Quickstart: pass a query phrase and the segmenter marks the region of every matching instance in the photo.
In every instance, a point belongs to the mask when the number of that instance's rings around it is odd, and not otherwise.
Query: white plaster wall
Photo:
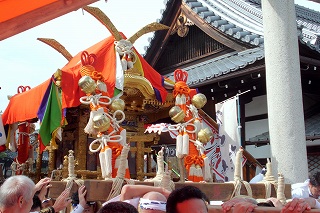
[[[259,115],[267,113],[267,100],[266,95],[262,95],[264,96],[260,96],[253,98],[252,102],[248,103],[245,107],[246,107],[245,112],[246,117],[250,116]],[[245,137],[246,141],[248,141],[250,137],[251,138],[266,132],[268,132],[268,119],[262,119],[264,120],[260,120],[248,122],[245,123],[246,134]],[[270,158],[271,156],[270,149],[270,145],[268,145],[257,147],[253,145],[249,145],[251,146],[246,146],[246,150],[255,158],[257,159],[266,158]]]
[[[266,95],[262,95],[264,96],[258,96],[253,98],[251,102],[245,105],[245,115],[246,117],[263,114],[267,113],[267,99]]]
[[[251,116],[263,114],[267,113],[267,100],[266,95],[262,95],[264,96],[260,96],[253,98],[252,102],[246,104],[245,108],[245,113],[246,117]],[[251,138],[261,134],[269,131],[268,126],[268,119],[263,119],[261,120],[253,121],[245,123],[245,127],[246,131],[245,140],[247,141]],[[246,150],[255,158],[257,159],[266,158],[271,158],[271,156],[270,145],[268,145],[257,147],[253,145],[249,145],[251,146],[246,146]],[[316,140],[312,141],[306,141],[306,146],[315,146],[320,145],[320,140]]]

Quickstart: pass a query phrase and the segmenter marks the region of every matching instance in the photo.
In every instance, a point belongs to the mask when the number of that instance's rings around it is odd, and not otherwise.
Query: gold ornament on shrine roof
[[[191,101],[194,106],[198,109],[200,109],[207,103],[207,99],[205,95],[201,93],[199,93],[193,96]]]

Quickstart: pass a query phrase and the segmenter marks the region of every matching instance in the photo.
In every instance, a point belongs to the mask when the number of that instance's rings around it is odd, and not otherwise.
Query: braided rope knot
[[[193,164],[196,165],[200,165],[198,166],[203,167],[204,163],[204,160],[202,156],[196,155],[187,155],[185,158],[185,164],[187,169],[191,169],[190,168]]]

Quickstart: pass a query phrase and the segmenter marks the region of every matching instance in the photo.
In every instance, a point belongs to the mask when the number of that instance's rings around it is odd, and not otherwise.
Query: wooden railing
[[[186,185],[192,185],[196,186],[204,192],[211,201],[224,201],[229,200],[234,189],[234,185],[231,183],[195,183],[191,182],[179,183],[175,183],[175,188],[180,188]],[[86,196],[88,201],[100,201],[104,202],[108,196],[110,191],[112,187],[112,181],[108,180],[85,180],[84,183],[87,189],[87,194]],[[58,181],[53,181],[50,189],[49,196],[52,198],[57,198],[64,189],[66,185],[66,182]],[[250,184],[253,194],[253,198],[260,199],[265,199],[265,185],[262,183],[257,183],[255,184]],[[273,207],[259,207],[261,206],[255,208],[254,213],[280,213],[282,209]],[[219,205],[209,205],[208,207],[209,213],[223,213],[222,207]],[[291,185],[286,183],[285,188],[285,195],[287,199],[291,199]],[[150,182],[136,181],[135,184],[146,185],[154,185]],[[309,211],[303,211],[306,213],[320,212],[319,210],[314,209]],[[271,196],[276,198],[276,193],[273,187],[272,189]],[[72,193],[76,191],[78,187],[73,183]],[[241,194],[245,195],[246,192],[243,186],[241,189]]]
[[[192,185],[197,187],[204,192],[211,201],[225,201],[231,199],[232,193],[234,191],[234,187],[233,183],[205,183],[185,182],[183,183],[179,182],[175,182],[175,189],[180,188],[187,185]],[[87,194],[86,196],[88,201],[105,201],[109,194],[112,187],[112,180],[91,180],[84,180],[84,184],[87,189]],[[266,191],[265,184],[261,183],[256,183],[254,184],[250,184],[252,191],[252,197],[256,199],[265,199]],[[65,189],[66,182],[60,181],[52,181],[52,186],[50,189],[50,197],[55,198],[59,196],[61,192]],[[286,198],[289,199],[291,198],[291,184],[285,184],[285,188],[284,193]],[[153,182],[134,181],[136,185],[153,185]],[[247,195],[245,187],[241,187],[240,195]],[[271,197],[276,197],[276,193],[274,187],[271,187]],[[77,188],[76,184],[73,184],[72,192],[77,191],[78,186]]]

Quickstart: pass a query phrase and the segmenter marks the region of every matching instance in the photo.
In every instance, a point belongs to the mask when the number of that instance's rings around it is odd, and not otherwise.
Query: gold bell
[[[185,117],[185,114],[183,110],[178,106],[175,106],[171,108],[169,112],[169,116],[171,117],[171,121],[172,119],[175,123],[179,123],[183,121]]]
[[[204,128],[206,129],[201,129],[198,133],[198,139],[200,142],[205,144],[209,142],[211,137],[213,136],[213,132],[208,128]]]
[[[99,113],[94,116],[93,119],[94,127],[97,131],[102,132],[107,131],[109,129],[110,125],[110,120],[106,115],[104,112],[103,113]]]
[[[207,103],[207,99],[205,95],[201,93],[199,93],[193,96],[191,101],[194,106],[198,109],[200,109]]]
[[[114,112],[118,110],[124,111],[125,107],[125,102],[121,99],[116,99],[114,100],[113,100],[109,108],[111,111],[112,112]]]
[[[97,85],[96,84],[94,80],[89,76],[84,76],[79,80],[78,84],[82,91],[86,93],[86,94],[90,94],[94,92],[96,88]]]

